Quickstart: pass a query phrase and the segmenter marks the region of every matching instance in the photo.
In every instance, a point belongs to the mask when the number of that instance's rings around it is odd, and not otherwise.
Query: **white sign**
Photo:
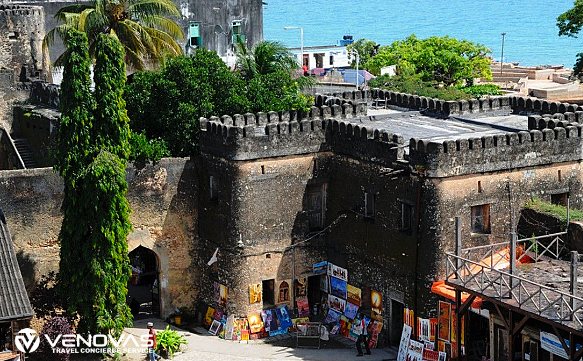
[[[407,356],[409,343],[411,335],[412,329],[410,326],[405,324],[403,327],[402,334],[400,340],[400,342],[398,354],[397,361],[405,361]]]
[[[563,347],[561,342],[558,337],[553,334],[542,331],[540,331],[540,336],[541,348],[553,354],[561,357],[565,359],[570,359]],[[568,347],[569,343],[566,339],[565,342]]]
[[[416,361],[422,361],[423,359],[423,354],[424,344],[420,342],[414,340],[410,340],[409,343],[409,347],[407,355],[407,360]]]

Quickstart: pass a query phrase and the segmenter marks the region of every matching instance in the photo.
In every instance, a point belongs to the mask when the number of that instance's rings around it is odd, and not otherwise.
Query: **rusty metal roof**
[[[0,209],[0,322],[33,317],[33,310],[28,297],[18,263],[4,215]]]

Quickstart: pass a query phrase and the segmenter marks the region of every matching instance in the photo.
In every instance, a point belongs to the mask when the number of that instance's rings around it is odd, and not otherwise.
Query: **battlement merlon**
[[[403,159],[403,137],[382,130],[369,128],[351,123],[346,117],[334,118],[322,116],[343,111],[339,106],[329,107],[313,107],[310,117],[289,120],[286,113],[263,113],[205,118],[200,119],[201,130],[200,143],[202,152],[232,160],[240,161],[329,151],[389,166],[399,159]],[[352,106],[345,104],[342,109]]]
[[[11,16],[21,16],[40,15],[44,15],[44,11],[42,6],[32,5],[8,4],[0,4],[0,15]]]
[[[414,139],[410,139],[410,163],[413,168],[429,177],[437,178],[515,169],[573,161],[579,161],[583,158],[582,125],[571,125],[564,128],[524,131],[477,138],[452,140],[441,142]]]

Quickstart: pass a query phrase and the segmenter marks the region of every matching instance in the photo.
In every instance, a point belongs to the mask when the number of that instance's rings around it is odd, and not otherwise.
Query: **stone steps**
[[[34,158],[29,142],[24,138],[16,138],[12,140],[19,154],[23,161],[26,168],[36,168],[37,166],[36,160]]]

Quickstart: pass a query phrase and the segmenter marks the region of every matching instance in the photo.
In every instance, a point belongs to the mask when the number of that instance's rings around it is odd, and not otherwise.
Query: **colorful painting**
[[[382,321],[382,309],[383,307],[382,296],[381,292],[373,290],[371,290],[371,317],[376,320]]]
[[[296,303],[298,311],[298,316],[301,317],[308,317],[310,313],[310,309],[307,297],[298,297],[300,298],[296,298]]]
[[[278,284],[276,296],[276,303],[279,304],[288,304],[290,303],[291,291],[290,287],[291,281],[287,280],[286,280],[278,282]]]
[[[309,322],[309,317],[300,317],[302,318],[298,318],[292,319],[293,326],[296,328],[297,328],[297,325],[300,324],[304,323]]]
[[[205,315],[204,321],[204,325],[207,327],[209,327],[214,319],[215,309],[214,307],[209,306]]]
[[[323,322],[325,324],[329,324],[336,323],[340,320],[341,316],[341,313],[333,309],[329,309],[326,317]]]
[[[345,300],[331,294],[329,295],[328,296],[328,305],[330,308],[335,310],[341,313],[343,313],[345,308],[346,302]]]
[[[371,321],[368,327],[369,340],[368,338],[369,346],[370,349],[375,348],[377,347],[378,337],[381,331],[382,331],[383,323],[379,321]]]
[[[256,283],[258,284],[253,284],[249,285],[249,302],[250,304],[261,303],[262,301],[262,283]]]
[[[362,294],[361,289],[351,285],[347,284],[347,300],[348,302],[358,306],[362,305],[361,304],[361,300]]]
[[[435,343],[433,342],[428,341],[424,341],[424,350],[435,350]]]
[[[227,286],[220,284],[219,285],[219,295],[218,304],[219,308],[225,309],[227,304],[228,295],[228,291]]]
[[[328,276],[326,275],[321,275],[320,278],[320,290],[326,293],[329,293],[329,283]]]
[[[415,319],[414,316],[414,312],[412,309],[406,308],[404,310],[403,320],[404,318],[404,323],[412,328],[414,327],[414,323]]]
[[[306,277],[302,277],[295,280],[295,296],[296,298],[301,297],[306,297],[307,295],[307,279]]]
[[[429,319],[420,319],[419,325],[420,323],[419,334],[419,339],[422,341],[430,341],[430,329],[431,325]]]
[[[430,340],[431,342],[435,342],[436,338],[436,333],[437,329],[438,319],[436,318],[430,318]]]
[[[424,344],[420,342],[414,340],[410,340],[409,342],[409,346],[407,354],[406,361],[423,361],[423,356]]]
[[[438,361],[439,359],[439,352],[425,347],[423,351],[423,360],[426,361]]]
[[[279,329],[279,323],[276,315],[274,310],[268,309],[269,310],[265,310],[261,311],[261,315],[263,320],[265,331],[268,332],[275,331]]]
[[[345,307],[344,314],[347,318],[351,320],[355,318],[357,314],[359,308],[360,307],[356,305],[349,302],[347,302]]]
[[[327,261],[323,261],[312,265],[314,266],[313,267],[313,272],[315,275],[326,274],[327,272],[328,267],[328,263]]]
[[[258,312],[253,312],[248,314],[248,317],[247,317],[251,333],[260,333],[265,330],[264,329],[264,324],[260,313]]]
[[[345,299],[347,298],[347,282],[332,276],[330,278],[330,293],[340,298]]]
[[[213,315],[213,319],[219,321],[223,318],[224,314],[224,311],[221,309],[219,309],[217,308],[214,313]]]
[[[293,325],[288,309],[286,306],[281,306],[275,309],[279,323],[279,325],[280,329],[288,331],[286,330]]]
[[[342,280],[347,281],[348,279],[348,273],[347,269],[343,268],[342,268],[331,263],[328,263],[328,275],[338,278]]]
[[[215,320],[213,320],[212,324],[208,331],[209,333],[213,335],[217,335],[219,333],[219,329],[220,329],[222,325],[219,321]]]
[[[352,324],[345,316],[341,316],[340,319],[339,323],[340,325],[340,329],[339,331],[340,335],[345,336],[343,337],[348,337],[351,329],[352,328]]]
[[[438,329],[439,327],[438,335],[438,339],[445,341],[450,341],[450,326],[451,304],[447,302],[439,301],[438,314]]]
[[[443,341],[439,340],[437,343],[438,348],[437,349],[440,353],[443,352],[445,352],[446,347],[445,346],[445,341]]]
[[[400,338],[399,351],[398,349],[397,361],[406,361],[412,329],[409,325],[405,324],[404,323],[402,333]]]

